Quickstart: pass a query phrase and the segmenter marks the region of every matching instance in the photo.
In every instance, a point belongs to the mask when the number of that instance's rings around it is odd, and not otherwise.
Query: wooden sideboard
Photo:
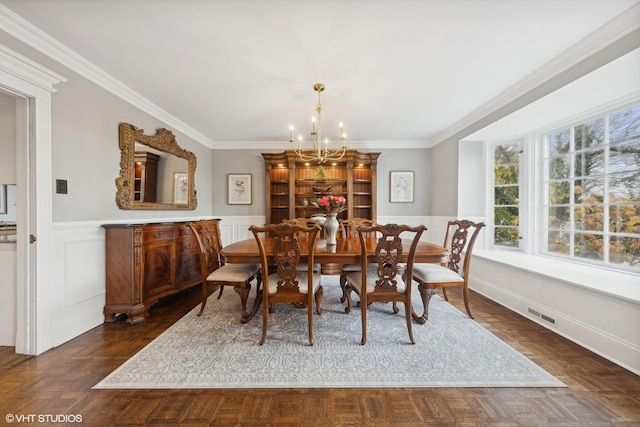
[[[127,323],[134,324],[144,321],[150,306],[163,297],[171,295],[193,286],[200,285],[202,281],[200,267],[197,241],[187,223],[129,224],[109,224],[103,225],[106,231],[106,304],[103,310],[106,322],[114,322],[119,314],[127,314]]]

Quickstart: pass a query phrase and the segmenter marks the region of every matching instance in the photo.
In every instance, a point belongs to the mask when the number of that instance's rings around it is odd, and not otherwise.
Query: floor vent
[[[528,310],[529,313],[546,321],[552,324],[555,324],[555,319],[552,318],[546,315],[541,313],[534,309],[529,307]]]
[[[543,314],[540,315],[540,316],[542,319],[547,321],[553,324],[555,324],[555,319],[552,318]]]

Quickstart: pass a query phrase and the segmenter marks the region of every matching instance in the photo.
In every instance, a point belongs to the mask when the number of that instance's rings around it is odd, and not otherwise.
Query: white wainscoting
[[[17,283],[17,268],[16,243],[0,243],[0,346],[16,346],[16,305],[17,297],[16,293]]]
[[[55,347],[77,336],[102,323],[104,319],[102,311],[105,303],[105,234],[101,224],[85,222],[53,226],[50,288],[52,321],[50,327],[51,344]]]
[[[103,309],[105,302],[106,271],[105,260],[105,233],[101,222],[53,223],[51,278],[50,276],[51,303],[50,312],[54,314],[49,331],[42,331],[49,334],[48,342],[55,347],[103,323]],[[211,216],[221,219],[220,228],[223,245],[254,237],[248,228],[254,224],[262,225],[265,221],[265,216]],[[429,229],[423,234],[423,240],[438,242],[443,241],[446,223],[451,218],[439,217],[419,217],[379,217],[378,221],[382,223],[396,222],[412,225],[425,224]],[[202,218],[179,218],[171,219],[163,218],[158,222],[198,220]],[[129,221],[106,221],[112,223],[125,223]],[[156,222],[152,219],[144,222]]]
[[[493,251],[480,251],[473,259],[470,277],[470,288],[508,308],[635,373],[640,375],[640,297],[640,277],[591,267],[591,273],[580,271],[586,267],[563,261],[562,272],[558,271],[558,261],[522,254],[512,254],[502,259]],[[605,291],[608,286],[611,290],[617,286],[620,290],[626,289],[625,295]],[[590,286],[590,282],[598,282],[599,288]]]
[[[618,297],[573,284],[549,274],[542,265],[527,270],[514,263],[497,262],[487,257],[478,256],[473,259],[470,283],[472,289],[575,342],[640,375],[640,330],[637,326],[640,319],[640,301]],[[52,323],[50,333],[52,346],[57,346],[103,323],[103,309],[105,298],[105,243],[102,222],[60,223],[53,226],[52,261],[50,282]],[[253,224],[264,224],[264,216],[239,217],[213,216],[221,219],[222,240],[224,245],[253,237],[248,228]],[[428,229],[423,235],[424,240],[440,243],[444,240],[445,226],[450,217],[431,217],[423,216],[400,217],[378,216],[379,223],[425,224]],[[554,325],[529,312],[529,308],[555,319]],[[477,248],[483,248],[482,241],[478,241]],[[184,221],[190,218],[176,218],[175,221]],[[484,239],[484,230],[479,239]]]

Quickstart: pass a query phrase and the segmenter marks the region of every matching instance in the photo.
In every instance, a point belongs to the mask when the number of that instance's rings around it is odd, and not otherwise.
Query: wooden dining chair
[[[347,278],[346,292],[347,306],[344,311],[350,314],[352,307],[351,292],[355,291],[360,297],[362,332],[361,344],[365,345],[367,336],[367,314],[368,306],[375,302],[393,302],[393,312],[398,313],[396,302],[402,302],[405,307],[405,318],[411,343],[415,345],[415,341],[412,330],[411,280],[405,281],[402,276],[401,263],[406,263],[406,273],[411,277],[414,261],[416,248],[422,234],[426,228],[423,224],[414,228],[407,225],[387,224],[368,227],[361,227],[357,229],[361,247],[361,271],[348,273]],[[365,234],[369,232],[375,232],[379,234],[373,258],[368,260]],[[413,234],[408,255],[403,252],[402,237],[411,235]],[[367,265],[370,261],[377,267],[371,270]]]
[[[472,318],[469,301],[468,283],[472,251],[478,235],[485,223],[477,223],[467,220],[454,220],[448,222],[447,229],[443,246],[448,247],[450,251],[449,259],[446,266],[435,264],[415,264],[413,270],[413,279],[418,282],[418,287],[423,303],[423,313],[421,317],[426,321],[428,317],[428,306],[432,295],[436,293],[437,289],[442,288],[444,297],[448,302],[447,289],[454,287],[461,289],[464,303],[468,316]]]
[[[361,226],[369,227],[375,225],[375,221],[370,219],[362,218],[351,218],[349,219],[340,219],[339,223],[341,235],[342,238],[358,238],[357,228]],[[360,271],[361,265],[360,263],[354,263],[352,264],[344,264],[341,266],[341,270],[339,282],[342,289],[342,296],[339,302],[345,302],[346,296],[346,276],[348,273]],[[373,232],[365,232],[365,237],[375,237],[377,233]],[[376,268],[375,264],[369,264],[369,268]]]
[[[311,227],[315,227],[318,223],[314,220],[310,218],[294,218],[292,219],[285,219],[281,222],[285,223],[302,226],[307,228]],[[307,271],[308,267],[306,262],[302,263],[299,263],[298,267],[298,271]],[[321,265],[316,263],[314,266],[314,272],[321,272]],[[320,229],[319,236],[321,235],[322,225],[320,225]]]
[[[202,316],[209,294],[209,287],[220,287],[218,299],[222,296],[222,292],[225,286],[232,286],[236,292],[240,296],[242,309],[241,322],[246,323],[252,318],[259,306],[261,295],[261,286],[262,277],[260,264],[225,264],[220,254],[222,247],[220,235],[219,224],[218,220],[200,220],[189,225],[197,240],[199,248],[199,255],[202,278],[202,301],[200,310],[197,315]],[[247,302],[253,280],[257,281],[256,296],[251,313],[247,311]]]
[[[308,325],[309,344],[314,345],[313,330],[313,299],[315,298],[316,313],[321,314],[321,301],[323,293],[320,273],[307,269],[303,271],[298,269],[300,262],[304,260],[308,264],[314,265],[315,245],[320,226],[316,225],[309,227],[286,223],[268,225],[263,227],[255,226],[250,227],[259,247],[262,268],[264,272],[271,265],[276,265],[275,272],[264,276],[262,303],[262,313],[263,319],[262,334],[259,345],[265,343],[268,326],[269,314],[273,312],[275,303],[281,302],[296,303],[306,306]],[[268,235],[273,236],[272,262],[268,259],[263,236]]]

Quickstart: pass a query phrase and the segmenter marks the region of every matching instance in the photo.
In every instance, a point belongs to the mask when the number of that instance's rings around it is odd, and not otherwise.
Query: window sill
[[[508,265],[511,267],[551,278],[571,285],[588,289],[606,295],[626,300],[637,304],[640,303],[640,274],[622,272],[547,257],[538,255],[531,255],[513,251],[487,250],[474,250],[473,256]]]

